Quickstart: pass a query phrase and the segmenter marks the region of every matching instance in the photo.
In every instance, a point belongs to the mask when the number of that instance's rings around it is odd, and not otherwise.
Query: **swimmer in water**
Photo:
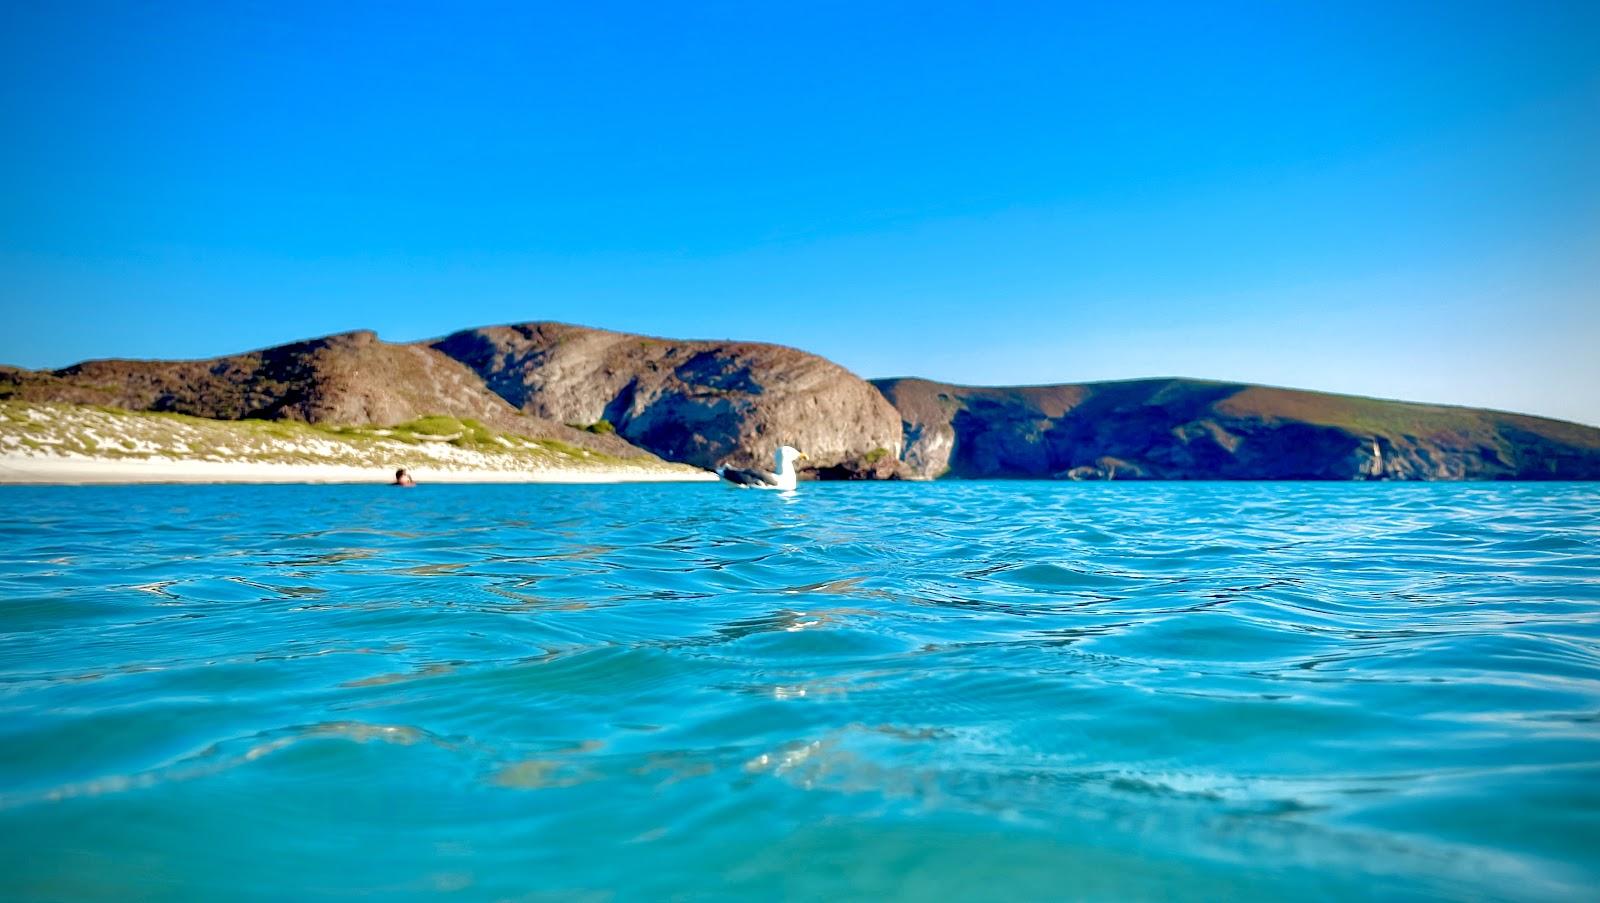
[[[405,468],[396,469],[393,485],[401,487],[413,487],[417,484]]]

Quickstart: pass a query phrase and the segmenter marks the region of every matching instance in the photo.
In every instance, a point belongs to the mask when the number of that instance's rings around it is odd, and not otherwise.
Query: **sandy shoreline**
[[[36,404],[0,401],[0,484],[249,483],[390,483],[396,468],[405,467],[421,483],[590,483],[715,481],[715,474],[640,453],[633,458],[612,456],[564,442],[491,430],[471,421],[436,418],[390,427],[323,427],[295,422],[221,421],[170,414],[119,411],[88,406]]]
[[[391,468],[330,464],[296,464],[251,462],[190,461],[166,459],[107,459],[0,454],[0,484],[67,485],[156,483],[389,483],[394,475]],[[453,469],[416,466],[409,468],[419,483],[561,483],[693,482],[717,480],[710,472],[643,468],[557,468],[533,470]]]

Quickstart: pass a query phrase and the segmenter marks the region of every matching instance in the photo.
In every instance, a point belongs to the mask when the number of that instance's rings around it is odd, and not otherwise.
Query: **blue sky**
[[[0,362],[55,367],[93,356],[203,357],[359,327],[405,341],[488,323],[551,319],[665,335],[778,341],[825,354],[865,376],[914,375],[976,384],[1187,375],[1513,409],[1600,422],[1600,4],[862,4],[263,4],[3,4],[0,23]]]

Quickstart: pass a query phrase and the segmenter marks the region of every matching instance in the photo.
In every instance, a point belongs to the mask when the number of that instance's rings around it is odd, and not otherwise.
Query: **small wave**
[[[136,875],[152,861],[188,890],[213,832],[263,861],[309,863],[284,879],[287,895],[351,886],[401,895],[432,880],[506,897],[532,883],[578,891],[621,875],[612,851],[628,849],[627,869],[679,887],[725,875],[728,886],[769,891],[762,868],[804,881],[792,856],[805,853],[860,889],[888,873],[1023,898],[1079,874],[1083,896],[1116,899],[1144,874],[1167,876],[1144,896],[1317,896],[1560,898],[1600,882],[1591,854],[1600,730],[1600,490],[1586,486],[1103,485],[960,483],[809,486],[782,500],[694,487],[446,487],[402,500],[361,487],[141,487],[1,493],[0,631],[0,818],[18,871],[70,868],[55,852],[95,846],[94,874]],[[308,854],[360,844],[398,877],[370,880]],[[962,885],[983,862],[1016,865]],[[163,830],[89,832],[157,821]]]
[[[30,792],[0,794],[0,809],[15,808],[33,804],[120,793],[153,787],[161,784],[205,778],[264,758],[303,742],[334,739],[360,743],[380,742],[405,746],[425,741],[445,745],[439,739],[416,727],[345,721],[298,726],[218,743],[162,767],[124,775],[111,775]]]

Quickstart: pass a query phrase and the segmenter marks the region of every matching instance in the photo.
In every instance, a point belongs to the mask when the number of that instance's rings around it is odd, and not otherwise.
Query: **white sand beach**
[[[390,483],[394,469],[334,464],[297,464],[158,459],[108,459],[29,456],[18,454],[0,454],[0,484],[234,483]],[[419,484],[438,483],[600,483],[716,481],[716,475],[707,471],[634,468],[552,468],[540,470],[448,469],[433,467],[412,467],[407,469]]]
[[[0,402],[0,484],[213,483],[390,483],[397,468],[404,468],[420,483],[591,483],[716,481],[714,473],[641,454],[629,457],[605,455],[555,440],[537,439],[446,422],[441,433],[423,433],[402,428],[328,430],[304,424],[221,421],[75,406]]]

